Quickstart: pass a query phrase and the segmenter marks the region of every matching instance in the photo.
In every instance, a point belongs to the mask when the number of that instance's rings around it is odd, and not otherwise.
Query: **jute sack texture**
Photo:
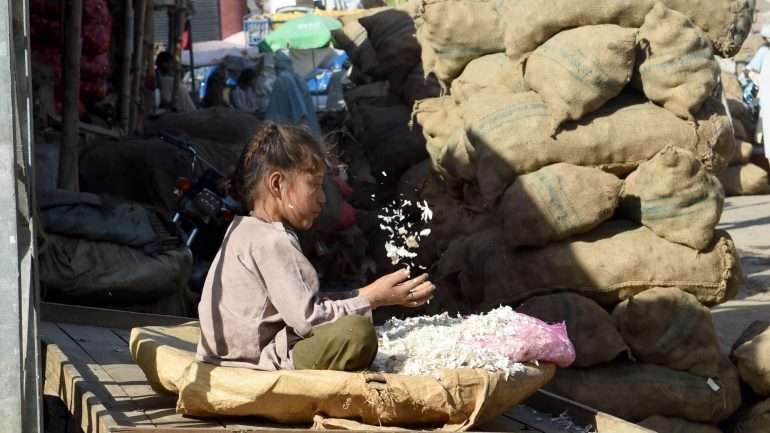
[[[390,426],[411,427],[439,427],[452,431],[467,430],[476,424],[494,419],[512,406],[527,398],[551,378],[555,369],[552,365],[528,367],[520,373],[511,374],[506,380],[504,373],[494,373],[480,369],[462,369],[440,370],[433,376],[410,376],[376,373],[354,373],[312,370],[267,372],[243,368],[223,367],[197,362],[194,353],[200,333],[197,321],[182,326],[133,328],[129,344],[132,356],[156,391],[169,394],[178,394],[177,412],[188,416],[258,416],[275,422],[291,424],[311,424],[317,415],[333,419],[356,420],[373,428]]]
[[[770,431],[770,399],[766,399],[750,407],[746,411],[742,410],[738,417],[735,428],[732,432],[737,433],[764,433]]]
[[[730,166],[736,166],[745,164],[749,164],[753,150],[753,143],[743,140],[738,140],[736,150],[730,162]]]
[[[715,176],[707,172],[692,152],[672,146],[667,146],[650,161],[640,164],[639,168],[628,176],[624,182],[620,208],[623,215],[646,226],[660,236],[670,241],[682,244],[698,250],[705,248],[710,244],[716,226],[721,216],[724,202],[724,193],[721,185]]]
[[[452,242],[437,265],[435,282],[439,288],[431,305],[443,302],[445,305],[481,311],[494,308],[502,304],[515,305],[534,296],[569,290],[595,300],[604,306],[613,306],[621,301],[645,290],[656,287],[677,287],[696,296],[702,304],[715,305],[733,298],[740,286],[742,276],[734,244],[726,232],[718,231],[709,248],[699,252],[688,247],[666,241],[648,229],[628,222],[611,220],[591,232],[539,248],[511,249],[502,240],[502,233],[496,229],[457,239]]]
[[[554,379],[546,386],[547,390],[605,412],[634,422],[656,415],[681,418],[701,423],[717,423],[731,415],[741,404],[740,385],[736,369],[727,358],[722,358],[718,378],[713,379],[717,389],[712,388],[704,377],[651,364],[637,364],[629,362],[619,362],[581,369],[576,368],[560,369]]]
[[[641,87],[647,97],[684,119],[692,119],[708,96],[713,92],[718,83],[719,67],[713,55],[711,44],[701,30],[694,25],[685,15],[668,8],[661,3],[656,3],[651,12],[647,15],[643,24],[639,31],[638,80]]]
[[[750,164],[738,165],[729,167],[716,174],[722,185],[727,196],[750,195],[757,195],[770,193],[770,186],[768,183],[768,173],[760,167],[754,164]]]
[[[613,312],[619,331],[639,362],[655,364],[705,377],[715,377],[719,375],[720,350],[710,310],[700,304],[696,297],[675,287],[663,287],[644,291],[620,303]]]
[[[544,166],[559,162],[599,168],[618,175],[628,174],[641,163],[650,159],[668,144],[692,151],[707,168],[727,166],[725,151],[732,157],[733,145],[732,130],[724,111],[719,111],[720,105],[707,104],[699,115],[703,118],[697,125],[678,118],[667,110],[630,94],[622,94],[597,111],[570,125],[553,138],[549,132],[551,118],[547,107],[534,91],[519,94],[481,95],[470,99],[460,107],[467,134],[473,149],[471,153],[475,161],[477,178],[482,194],[492,202],[512,183],[516,176],[532,172]]]
[[[471,182],[476,178],[468,150],[469,144],[463,126],[463,122],[459,115],[458,108],[451,97],[423,99],[415,104],[413,115],[414,120],[422,127],[422,131],[426,141],[426,148],[435,170],[446,177],[448,181],[457,180]]]
[[[626,28],[615,25],[593,25],[564,31],[555,35],[537,48],[527,59],[525,77],[528,86],[539,94],[549,109],[553,118],[551,131],[555,133],[559,126],[566,120],[578,120],[588,113],[595,111],[620,93],[630,80],[633,72],[635,63],[636,29]]]
[[[531,52],[553,35],[565,29],[601,24],[615,24],[623,27],[638,28],[644,23],[644,19],[655,3],[649,0],[555,0],[547,2],[541,2],[537,0],[501,1],[498,10],[504,26],[506,51],[511,58],[518,59]],[[750,31],[753,20],[753,3],[749,0],[715,0],[705,3],[686,0],[663,0],[666,6],[683,14],[689,18],[706,33],[718,54],[729,58],[737,52]]]
[[[517,312],[538,318],[548,323],[566,322],[569,337],[576,349],[576,359],[572,366],[579,367],[587,367],[611,361],[623,353],[627,353],[629,349],[617,329],[614,320],[611,315],[594,301],[578,294],[567,292],[550,295],[538,296],[529,299],[516,308]]]
[[[658,433],[723,433],[720,429],[713,425],[688,421],[680,418],[665,417],[659,416],[652,416],[639,423],[639,425],[646,428],[654,431]]]
[[[433,73],[447,89],[450,82],[459,75],[470,61],[489,53],[504,51],[502,24],[499,19],[495,0],[422,0],[417,8],[415,20],[418,33],[418,39],[423,47],[423,61],[426,73]],[[425,62],[426,51],[433,60]]]
[[[743,332],[734,345],[731,357],[736,364],[742,380],[747,383],[756,394],[766,397],[770,397],[770,322],[755,321]]]
[[[493,95],[505,93],[518,93],[530,90],[525,81],[523,64],[519,62],[514,62],[504,53],[495,53],[478,58],[470,62],[456,79],[452,81],[450,92],[455,101],[459,104],[482,92]]]
[[[510,247],[545,245],[553,241],[565,239],[577,234],[588,232],[610,218],[615,211],[623,182],[615,176],[595,168],[577,166],[564,163],[557,163],[519,177],[506,191],[502,197],[498,212],[503,223],[503,236]]]

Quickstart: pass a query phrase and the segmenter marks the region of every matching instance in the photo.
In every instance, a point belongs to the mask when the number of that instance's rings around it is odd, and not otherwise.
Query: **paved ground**
[[[744,284],[736,299],[721,305],[713,309],[713,315],[723,350],[728,351],[734,341],[750,323],[756,320],[770,320],[770,195],[760,196],[732,197],[727,199],[723,216],[719,228],[727,230],[733,238],[741,256],[741,262],[744,274]]]

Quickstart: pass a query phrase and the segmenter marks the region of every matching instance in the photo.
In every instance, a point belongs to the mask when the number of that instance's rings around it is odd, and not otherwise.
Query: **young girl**
[[[234,193],[250,210],[249,216],[238,217],[232,222],[208,273],[199,307],[201,337],[197,351],[198,360],[228,366],[238,366],[264,370],[291,369],[324,369],[354,371],[367,369],[377,353],[377,339],[371,320],[371,311],[381,306],[396,305],[415,307],[424,304],[435,289],[425,275],[409,280],[406,270],[390,274],[359,290],[350,293],[320,294],[318,278],[311,264],[302,254],[294,230],[308,230],[325,202],[322,184],[326,163],[320,144],[304,129],[268,123],[258,132],[244,151],[234,177]]]

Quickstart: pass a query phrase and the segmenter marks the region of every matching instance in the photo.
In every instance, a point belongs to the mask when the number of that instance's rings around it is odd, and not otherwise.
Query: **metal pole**
[[[68,190],[77,191],[79,183],[78,159],[79,155],[79,118],[81,46],[82,0],[68,0],[65,15],[64,32],[65,36],[63,62],[63,111],[62,118],[63,128],[59,170],[59,187]]]
[[[36,302],[31,266],[33,240],[28,189],[31,185],[30,172],[31,159],[29,78],[27,42],[26,3],[0,0],[0,204],[0,304],[0,406],[0,431],[33,433],[40,432],[39,372],[40,367],[37,361]]]

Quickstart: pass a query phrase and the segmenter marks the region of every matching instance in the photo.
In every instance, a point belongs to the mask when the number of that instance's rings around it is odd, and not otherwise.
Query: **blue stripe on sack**
[[[511,122],[532,117],[551,117],[544,103],[540,102],[533,102],[535,103],[518,104],[506,107],[481,118],[476,129],[480,132],[489,132],[497,129],[502,125],[506,125]]]
[[[583,83],[590,84],[603,88],[611,84],[620,84],[618,83],[613,83],[608,74],[597,65],[589,62],[583,62],[589,58],[579,51],[575,51],[552,44],[545,43],[534,55],[540,55],[547,59],[552,61],[560,66],[577,80]]]

